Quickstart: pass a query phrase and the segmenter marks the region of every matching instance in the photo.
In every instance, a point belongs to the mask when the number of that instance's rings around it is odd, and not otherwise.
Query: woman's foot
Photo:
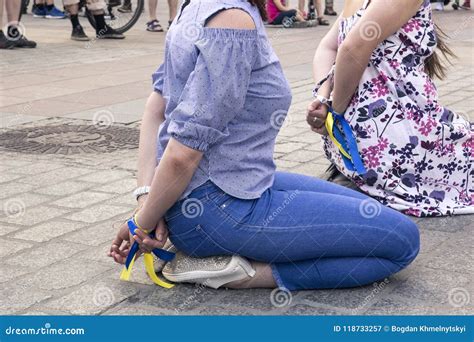
[[[173,260],[165,265],[162,272],[163,276],[167,279],[173,282],[185,282],[201,284],[216,289],[226,284],[246,280],[255,276],[255,271],[250,263],[244,258],[236,255],[232,256],[221,256],[201,258],[190,257],[180,252],[178,252]]]
[[[161,259],[155,258],[154,261],[154,269],[156,273],[161,273],[164,267],[167,263],[168,262]],[[177,253],[178,251],[177,249],[172,243],[168,238],[164,246],[163,247],[164,250],[174,253]]]
[[[155,19],[155,20],[150,21],[146,23],[146,30],[150,32],[162,32],[164,31],[158,20]]]
[[[333,16],[337,16],[337,12],[331,7],[326,7],[325,12],[324,10],[324,15]]]
[[[323,17],[318,17],[317,20],[318,24],[324,26],[329,26],[330,24],[328,20]]]

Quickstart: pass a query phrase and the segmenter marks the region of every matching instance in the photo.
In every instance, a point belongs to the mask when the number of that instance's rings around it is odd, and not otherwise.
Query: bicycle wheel
[[[107,6],[105,9],[105,20],[108,25],[120,33],[123,33],[129,30],[138,20],[143,11],[144,7],[144,0],[107,0]],[[96,27],[94,16],[87,9],[86,14],[91,26]]]

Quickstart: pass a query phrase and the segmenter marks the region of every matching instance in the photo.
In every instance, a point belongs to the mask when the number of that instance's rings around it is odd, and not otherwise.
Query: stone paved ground
[[[356,289],[293,292],[291,303],[282,306],[272,305],[270,290],[214,290],[182,284],[168,291],[151,285],[138,262],[132,283],[118,281],[119,269],[104,255],[114,233],[112,224],[128,215],[135,204],[129,193],[134,187],[137,127],[150,86],[150,74],[162,59],[164,34],[145,33],[143,19],[122,42],[100,41],[86,44],[69,41],[69,24],[65,21],[48,21],[27,16],[24,20],[29,38],[39,41],[39,48],[29,51],[3,51],[0,55],[0,144],[3,148],[0,157],[0,263],[0,314],[259,314],[472,314],[472,216],[419,220],[422,237],[422,251],[412,266],[383,283]],[[304,109],[310,98],[311,83],[310,64],[314,50],[326,29],[287,30],[272,28],[268,32],[293,89],[294,99],[289,116],[278,139],[275,156],[279,169],[317,176],[328,166],[321,152],[319,137],[308,130],[304,121]],[[435,15],[439,23],[451,37],[450,42],[459,56],[450,70],[448,80],[438,83],[444,104],[474,118],[473,51],[473,15],[469,12],[449,12]],[[33,128],[25,139],[22,128]],[[57,148],[66,143],[70,148]]]

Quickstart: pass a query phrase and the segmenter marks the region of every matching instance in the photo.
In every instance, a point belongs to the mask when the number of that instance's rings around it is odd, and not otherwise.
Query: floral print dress
[[[436,34],[431,15],[431,6],[426,0],[420,9],[402,28],[382,42],[374,51],[345,115],[354,133],[367,173],[363,175],[347,170],[338,150],[329,138],[324,137],[324,148],[327,156],[345,176],[352,180],[361,190],[386,205],[407,214],[418,216],[436,216],[474,213],[473,165],[474,153],[474,125],[461,116],[440,105],[435,85],[424,71],[424,62],[433,53],[436,46]],[[352,16],[341,21],[339,29],[339,45],[343,42],[348,33],[363,14],[370,1],[366,1],[361,9]]]

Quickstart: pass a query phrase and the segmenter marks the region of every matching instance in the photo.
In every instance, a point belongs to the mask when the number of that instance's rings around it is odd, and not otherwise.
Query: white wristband
[[[141,186],[143,187],[139,187],[134,190],[133,194],[136,200],[141,196],[149,193],[150,191],[150,186]]]

